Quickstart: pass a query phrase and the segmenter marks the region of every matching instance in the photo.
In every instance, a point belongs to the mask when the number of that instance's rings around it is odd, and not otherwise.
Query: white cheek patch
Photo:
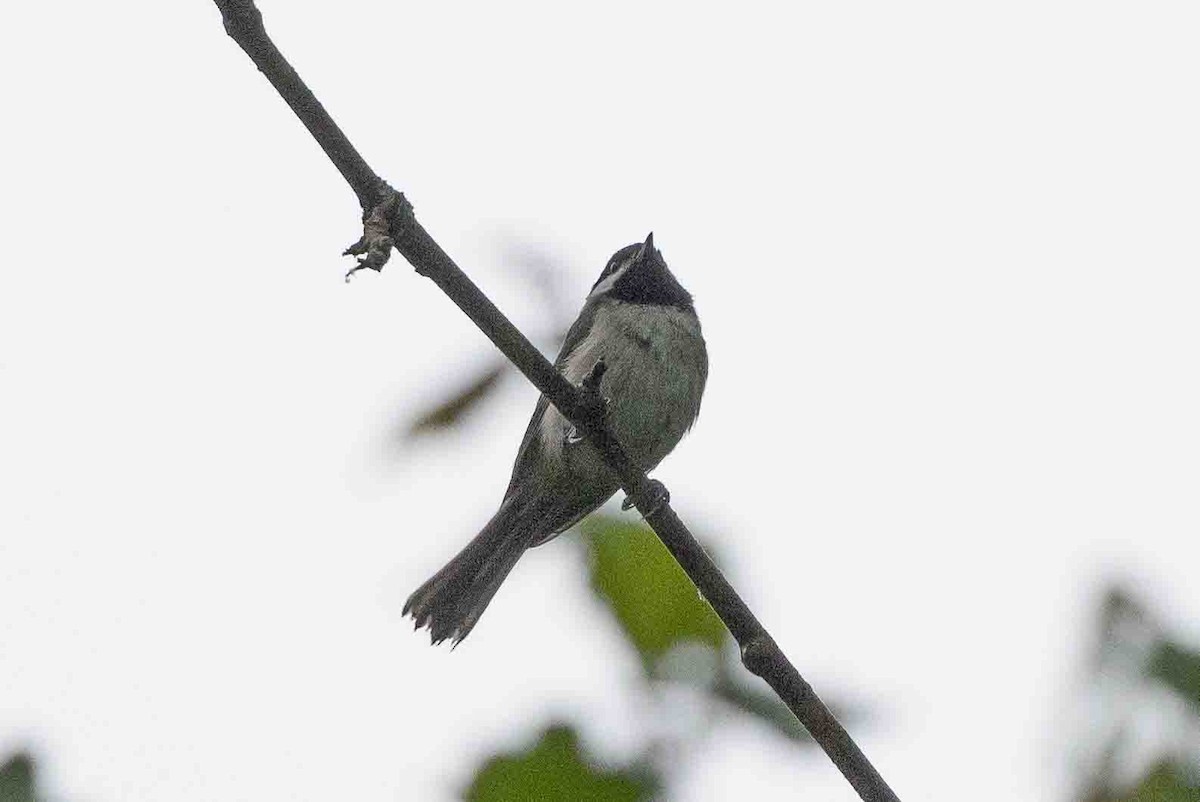
[[[588,296],[590,299],[607,293],[612,290],[615,284],[625,272],[629,269],[632,264],[632,259],[626,261],[616,270],[597,285]]]

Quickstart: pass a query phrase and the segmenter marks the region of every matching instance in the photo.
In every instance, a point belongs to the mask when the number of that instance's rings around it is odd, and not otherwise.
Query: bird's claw
[[[648,479],[641,495],[647,503],[648,509],[643,515],[644,519],[653,516],[665,505],[670,502],[670,494],[666,487],[660,482],[654,479]],[[627,511],[637,506],[637,502],[632,496],[628,496],[622,501],[621,510]]]
[[[607,370],[606,361],[601,356],[579,385],[580,392],[579,396],[580,412],[594,423],[603,421],[607,413],[608,401],[600,392],[601,382]]]

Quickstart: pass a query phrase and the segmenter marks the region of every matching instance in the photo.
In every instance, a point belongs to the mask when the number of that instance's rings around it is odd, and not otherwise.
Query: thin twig
[[[460,269],[414,218],[411,204],[374,173],[267,36],[259,12],[251,0],[213,0],[221,11],[226,31],[252,59],[324,149],[358,197],[363,210],[364,236],[346,251],[360,257],[357,268],[381,269],[393,245],[420,274],[433,280],[580,432],[589,438],[620,478],[623,489],[736,639],[746,668],[766,681],[804,725],[865,802],[899,802],[895,794],[785,655],[671,508],[664,486],[650,479],[634,464],[603,423],[603,404],[597,404],[591,388],[577,388],[568,382]]]

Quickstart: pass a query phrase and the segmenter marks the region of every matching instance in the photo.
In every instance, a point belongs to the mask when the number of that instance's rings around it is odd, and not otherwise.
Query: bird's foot
[[[579,398],[580,412],[592,422],[601,425],[607,412],[608,400],[600,393],[600,385],[607,368],[604,358],[600,357],[581,382]]]
[[[588,375],[584,377],[579,386],[578,412],[584,417],[589,425],[598,428],[602,427],[607,413],[608,400],[600,394],[600,384],[607,368],[602,356],[593,366]],[[572,446],[584,441],[587,437],[573,424],[566,429],[563,441],[565,446]]]
[[[666,487],[656,479],[648,479],[643,487],[640,500],[645,500],[647,504],[647,510],[643,515],[644,519],[655,515],[664,505],[670,502],[670,494]],[[632,495],[627,497],[622,501],[621,509],[627,511],[639,505]]]

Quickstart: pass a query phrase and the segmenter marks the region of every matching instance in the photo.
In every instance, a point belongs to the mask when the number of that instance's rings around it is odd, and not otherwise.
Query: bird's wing
[[[521,487],[531,488],[531,483],[522,480],[529,478],[537,464],[542,446],[538,431],[549,404],[548,400],[543,394],[539,399],[527,427],[514,463],[513,473],[505,495],[506,500],[511,499]],[[587,301],[567,333],[554,364],[557,369],[562,370],[569,355],[588,334],[598,306],[597,302]]]

